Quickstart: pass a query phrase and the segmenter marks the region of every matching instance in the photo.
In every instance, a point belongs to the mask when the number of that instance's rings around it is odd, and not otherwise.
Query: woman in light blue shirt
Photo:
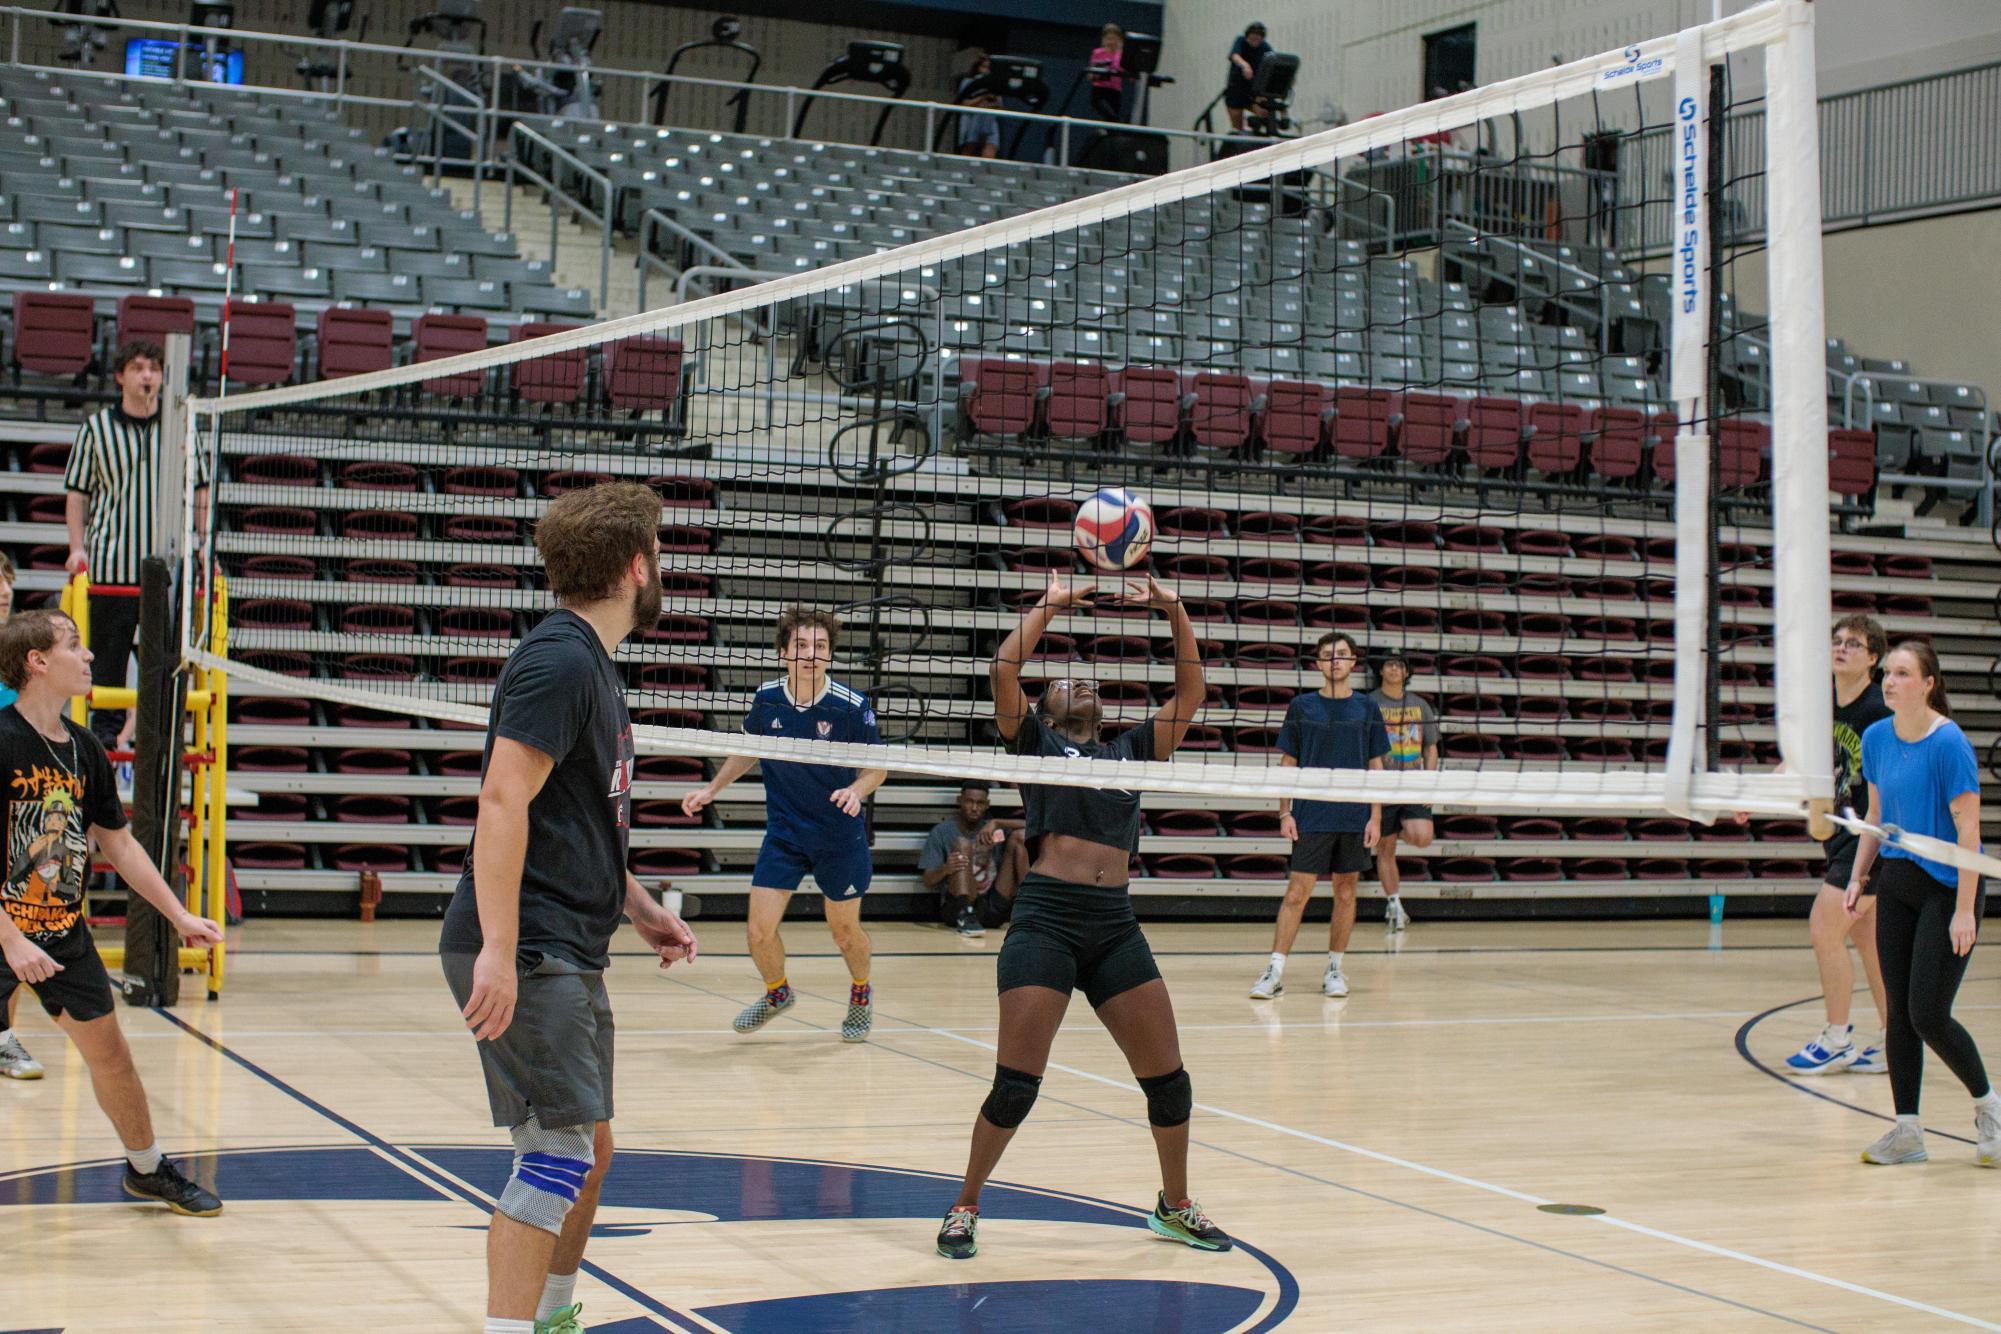
[[[1862,1153],[1864,1163],[1892,1164],[1922,1161],[1928,1157],[1918,1112],[1926,1045],[1943,1059],[1975,1099],[1978,1166],[2001,1167],[2001,1101],[1992,1088],[1975,1041],[1951,1013],[1984,913],[1984,892],[1977,872],[1926,858],[1863,833],[1844,900],[1851,916],[1859,916],[1865,886],[1876,901],[1877,944],[1888,1001],[1886,1048],[1896,1116],[1893,1127]],[[1882,692],[1893,715],[1871,725],[1862,735],[1862,775],[1868,786],[1868,823],[1937,838],[1974,852],[1980,849],[1980,790],[1977,758],[1964,732],[1952,721],[1939,662],[1930,643],[1910,639],[1894,647],[1883,662]]]

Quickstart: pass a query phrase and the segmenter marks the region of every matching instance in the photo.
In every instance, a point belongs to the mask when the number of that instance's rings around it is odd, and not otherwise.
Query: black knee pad
[[[1138,1078],[1138,1083],[1146,1097],[1149,1121],[1152,1125],[1165,1128],[1183,1125],[1190,1120],[1192,1113],[1192,1084],[1184,1068],[1179,1068],[1169,1074]]]
[[[981,1113],[991,1124],[1004,1129],[1014,1129],[1024,1121],[1038,1096],[1042,1077],[997,1064],[995,1078],[990,1092],[981,1109]]]

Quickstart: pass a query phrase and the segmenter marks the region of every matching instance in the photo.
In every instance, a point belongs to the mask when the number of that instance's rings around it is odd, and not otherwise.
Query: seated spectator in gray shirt
[[[919,863],[925,887],[940,891],[940,921],[968,935],[983,935],[983,925],[1000,925],[1010,914],[1013,896],[1025,873],[1028,860],[1020,820],[989,819],[989,788],[984,782],[968,781],[960,789],[954,814],[929,832]]]

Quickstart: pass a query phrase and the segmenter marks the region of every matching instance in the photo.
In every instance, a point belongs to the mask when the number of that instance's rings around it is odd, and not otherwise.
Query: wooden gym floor
[[[1198,1105],[1191,1170],[1199,1199],[1245,1246],[1222,1256],[1157,1243],[1136,1224],[1157,1183],[1142,1104],[1110,1039],[1076,1000],[1037,1107],[996,1176],[975,1261],[950,1263],[931,1251],[992,1068],[994,931],[978,942],[905,924],[876,926],[878,1027],[866,1047],[837,1041],[847,977],[817,921],[787,923],[800,1005],[763,1034],[738,1038],[727,1022],[756,987],[737,922],[696,923],[706,954],[663,978],[629,953],[610,974],[620,1031],[616,1162],[579,1292],[593,1331],[1153,1331],[1539,1329],[2001,1329],[2001,1174],[1972,1167],[1969,1100],[1935,1061],[1927,1090],[1928,1165],[1870,1169],[1856,1160],[1890,1108],[1886,1079],[1847,1075],[1792,1082],[1770,1074],[1821,1022],[1803,923],[1424,924],[1393,946],[1376,925],[1357,930],[1346,1002],[1318,996],[1319,953],[1296,954],[1287,996],[1271,1004],[1246,999],[1269,943],[1265,927],[1173,924],[1149,930],[1177,1004]],[[242,933],[223,1002],[121,1014],[152,1096],[162,1144],[228,1199],[220,1219],[184,1219],[117,1198],[116,1140],[92,1102],[82,1066],[37,1009],[24,1004],[20,1031],[49,1077],[0,1087],[8,1329],[475,1331],[482,1303],[481,1218],[508,1171],[504,1134],[489,1126],[475,1059],[434,963],[435,925],[256,922]],[[2001,954],[1983,944],[1961,998],[1961,1015],[2001,1067]]]

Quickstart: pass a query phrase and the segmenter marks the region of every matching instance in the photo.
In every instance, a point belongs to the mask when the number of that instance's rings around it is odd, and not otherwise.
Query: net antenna
[[[1811,4],[1773,0],[1709,25],[1172,173],[1079,195],[1089,178],[1022,174],[977,224],[916,228],[813,211],[818,234],[736,236],[732,197],[700,196],[701,178],[743,161],[800,186],[791,213],[839,205],[812,193],[834,174],[874,170],[835,145],[732,143],[645,130],[658,169],[681,173],[720,238],[798,264],[788,276],[592,326],[364,374],[197,402],[232,522],[216,535],[240,600],[227,663],[235,687],[476,726],[508,649],[549,603],[526,532],[550,496],[608,476],[649,482],[662,497],[667,598],[661,622],[621,647],[641,753],[665,759],[742,753],[958,778],[1099,785],[1188,795],[1436,803],[1478,813],[1801,814],[1833,795],[1826,594],[1829,540]],[[985,679],[994,655],[1054,574],[1085,575],[1072,530],[1079,504],[1104,487],[1137,489],[1161,521],[1148,568],[1192,606],[1209,697],[1173,762],[1038,761],[995,751]],[[1605,181],[1582,165],[1583,141],[1630,101],[1633,133],[1681,136],[1676,81],[1693,71],[1700,141],[1719,63],[1763,64],[1770,417],[1715,392],[1709,364],[1744,319],[1714,283],[1715,257],[1651,278],[1602,245]],[[1336,630],[1359,640],[1365,667],[1398,649],[1444,716],[1442,769],[1385,771],[1280,768],[1274,738],[1285,707],[1316,688],[1315,641]],[[735,729],[751,690],[772,676],[771,623],[792,603],[844,609],[892,733],[913,722],[910,743],[871,747],[747,736]],[[1097,680],[1111,727],[1149,717],[1176,676],[1156,618],[1101,607],[1056,620],[1022,676]],[[1634,171],[1609,210],[1648,223],[1692,214],[1659,170]],[[632,420],[624,413],[676,412],[684,433],[672,457],[632,445]],[[1365,218],[1292,184],[1300,176],[1382,202]],[[1693,219],[1709,228],[1718,172],[1695,171]],[[1729,544],[1725,614],[1712,591],[1717,537]],[[1484,123],[1495,127],[1492,153],[1449,146]],[[1771,523],[1717,527],[1730,510]]]

